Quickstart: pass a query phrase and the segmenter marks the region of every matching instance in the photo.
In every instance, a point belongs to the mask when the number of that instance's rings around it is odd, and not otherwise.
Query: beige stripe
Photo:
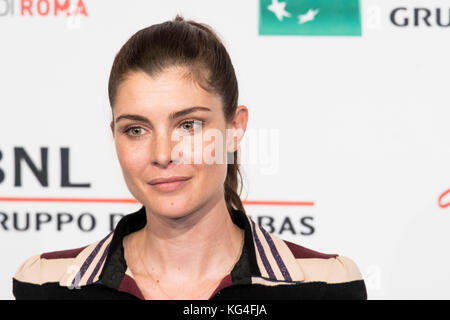
[[[79,284],[80,285],[86,285],[94,270],[102,256],[109,243],[111,242],[112,238],[112,233],[105,241],[102,245],[88,268],[82,278]],[[95,243],[93,250],[90,251],[92,252],[95,248],[96,246],[101,240]],[[98,276],[96,274],[93,281],[94,281],[98,280]],[[100,268],[97,273],[100,274],[102,269],[103,268]],[[104,263],[103,261],[102,266]]]
[[[74,278],[76,277],[78,272],[80,270],[83,264],[88,257],[93,251],[97,245],[102,239],[101,239],[91,244],[78,254],[77,258],[72,265],[70,269],[63,277],[60,282],[60,286],[71,286]],[[108,238],[103,244],[96,256],[93,262],[89,267],[87,271],[79,283],[80,286],[85,285],[92,271],[102,254],[107,245],[112,239],[113,233],[111,233]],[[77,269],[79,270],[76,272],[73,271]]]
[[[331,261],[332,258],[328,259],[314,258],[305,258],[301,259],[296,259],[303,272],[304,276],[304,282],[321,281],[326,281],[327,276],[330,269]]]
[[[31,283],[40,283],[40,254],[37,254],[26,259],[18,269],[13,277],[17,280],[19,281]]]
[[[59,282],[61,278],[64,274],[71,266],[75,260],[75,258],[60,258],[58,259],[41,259],[41,279],[42,283],[49,282]]]
[[[72,285],[73,280],[78,274],[84,261],[86,260],[89,255],[93,250],[95,248],[95,244],[90,244],[92,245],[89,245],[79,253],[71,265],[67,267],[64,274],[59,282],[60,285],[63,286],[71,287]]]
[[[23,263],[14,276],[15,279],[24,282],[42,285],[40,284],[51,282],[59,282],[62,276],[73,262],[74,262],[75,258],[46,259],[40,259],[40,253],[29,258]]]
[[[322,281],[329,283],[340,283],[362,279],[361,273],[355,263],[349,258],[341,256],[334,258],[323,259],[317,258],[312,258],[296,259],[304,274],[305,282]]]
[[[363,280],[362,275],[358,267],[355,262],[351,259],[347,257],[343,256],[339,256],[334,259],[334,263],[331,271],[327,280],[328,283],[336,283],[347,282],[357,280]]]
[[[304,277],[303,273],[299,267],[295,257],[289,248],[284,241],[284,240],[277,236],[272,234],[269,234],[275,245],[291,277],[292,281],[303,281]],[[285,281],[284,277],[280,278]]]
[[[75,260],[67,270],[59,282],[61,286],[68,286],[68,287],[72,286],[73,278],[74,280],[77,276],[84,262],[95,248],[96,246],[101,240],[100,240],[89,245],[78,254]],[[75,282],[79,284],[80,285],[82,285],[82,283],[78,281]],[[83,279],[85,279],[84,275]]]
[[[269,276],[265,268],[260,256],[258,248],[254,239],[253,230],[253,226],[251,218],[247,215],[247,220],[248,218],[251,229],[251,234],[253,241],[256,259],[258,267],[260,271],[262,277],[264,277],[268,278]],[[256,222],[255,225],[256,226],[257,226]]]
[[[257,225],[256,226],[256,232],[258,236],[266,256],[273,271],[277,280],[285,280],[281,272],[273,255],[266,239],[265,238],[263,233],[262,233],[261,229],[262,228]]]
[[[294,285],[298,283],[293,282],[276,281],[272,281],[264,279],[260,277],[253,277],[251,278],[252,284],[260,284],[268,286],[287,285]]]

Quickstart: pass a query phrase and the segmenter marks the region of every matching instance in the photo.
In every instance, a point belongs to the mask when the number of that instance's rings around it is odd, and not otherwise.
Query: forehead
[[[172,67],[154,77],[151,77],[143,72],[135,72],[128,74],[126,78],[118,87],[116,97],[114,109],[114,114],[129,113],[133,113],[150,114],[156,116],[164,116],[174,111],[178,111],[182,109],[194,106],[204,106],[209,108],[214,112],[221,112],[222,105],[220,97],[203,89],[188,72],[187,68],[177,67]]]

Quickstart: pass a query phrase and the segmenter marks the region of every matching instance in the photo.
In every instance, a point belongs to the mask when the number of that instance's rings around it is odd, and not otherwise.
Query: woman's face
[[[111,127],[113,131],[118,157],[127,186],[134,197],[153,213],[174,218],[184,216],[199,209],[208,203],[212,204],[223,199],[224,192],[223,185],[227,174],[226,152],[236,150],[236,143],[227,143],[226,134],[230,134],[223,114],[221,98],[204,90],[190,78],[185,76],[187,70],[180,67],[171,67],[156,78],[152,78],[142,72],[131,73],[118,87],[113,113],[114,117]],[[167,184],[154,184],[151,180],[171,177],[188,177],[186,181]],[[244,124],[244,132],[246,124],[246,112],[244,112],[244,121],[237,124]],[[230,124],[229,129],[235,129],[235,124]],[[194,107],[203,107],[198,109],[188,110]],[[245,106],[240,106],[237,111],[242,108],[246,110]]]

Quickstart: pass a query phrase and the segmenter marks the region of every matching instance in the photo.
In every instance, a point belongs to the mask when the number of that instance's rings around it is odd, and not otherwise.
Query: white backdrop
[[[450,22],[450,1],[428,0],[360,1],[362,36],[302,36],[262,35],[258,33],[260,0],[166,0],[138,1],[82,0],[87,14],[74,19],[63,14],[53,15],[55,1],[31,1],[33,16],[21,12],[19,0],[1,0],[0,6],[0,248],[3,256],[0,279],[0,298],[11,299],[11,277],[25,259],[37,253],[80,247],[104,237],[119,214],[129,213],[140,207],[136,203],[79,202],[75,199],[132,199],[122,179],[109,126],[110,112],[107,96],[107,83],[113,59],[118,50],[133,33],[152,24],[172,19],[177,14],[211,25],[221,37],[231,56],[239,80],[240,102],[249,108],[248,131],[278,132],[279,138],[264,155],[268,163],[244,164],[245,189],[243,197],[248,214],[285,239],[324,253],[336,253],[350,257],[357,263],[366,281],[369,299],[449,299],[450,261],[449,252],[450,194],[443,195],[450,187],[449,119],[450,27],[438,26],[436,9],[440,9],[442,25]],[[48,150],[48,187],[43,187],[23,160],[19,186],[15,161],[22,151],[41,169],[41,150]],[[70,183],[88,183],[89,187],[61,187],[61,151],[68,147]],[[429,8],[430,18],[414,26],[414,8]],[[405,7],[396,18],[401,21],[409,17],[409,26],[400,27],[390,21],[392,10]],[[70,202],[49,202],[50,198],[68,198]],[[273,217],[273,230],[267,225],[268,217]],[[303,0],[284,0],[289,5]],[[292,205],[285,205],[287,201],[305,202]],[[264,204],[254,204],[249,201],[269,201]],[[44,14],[47,2],[50,14]]]

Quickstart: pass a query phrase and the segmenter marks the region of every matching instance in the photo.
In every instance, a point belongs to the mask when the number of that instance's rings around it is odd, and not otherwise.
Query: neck
[[[137,248],[147,269],[164,278],[177,278],[177,281],[192,281],[196,279],[213,278],[230,270],[239,257],[243,239],[243,230],[234,224],[227,209],[225,201],[222,199],[210,206],[206,206],[184,217],[174,219],[153,214],[147,209],[147,223],[146,227],[137,232],[135,249]]]

